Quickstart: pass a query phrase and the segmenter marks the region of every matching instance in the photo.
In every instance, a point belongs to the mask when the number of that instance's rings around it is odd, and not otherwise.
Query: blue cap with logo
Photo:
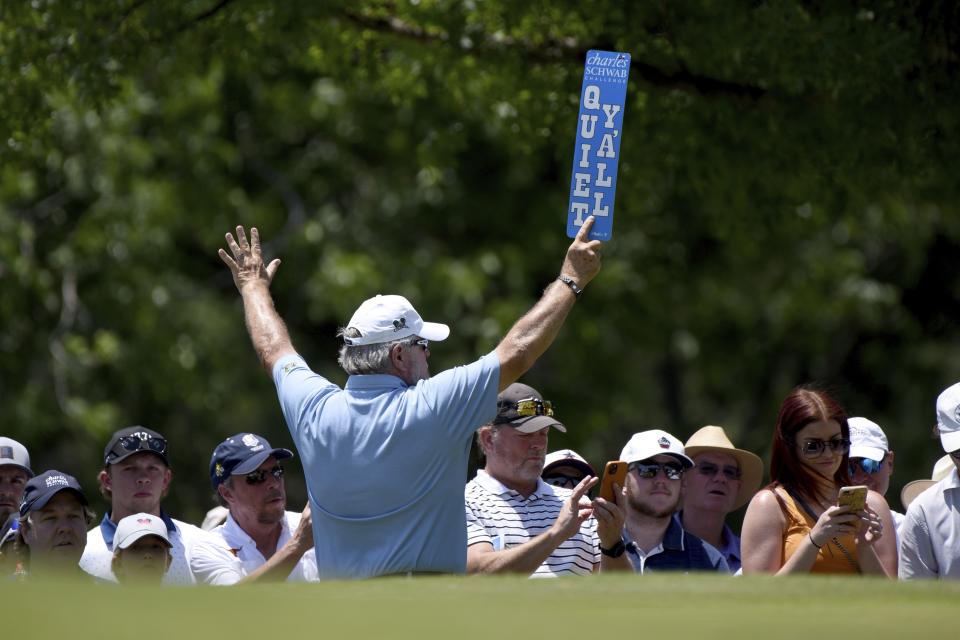
[[[217,446],[212,455],[210,466],[210,475],[212,484],[215,489],[231,475],[243,475],[254,471],[271,456],[278,460],[288,459],[294,456],[293,452],[284,448],[273,448],[265,438],[251,433],[240,433],[226,439]]]
[[[58,493],[65,490],[75,493],[83,505],[87,505],[88,501],[78,481],[71,475],[55,470],[50,470],[36,476],[28,481],[25,486],[19,511],[21,517],[27,516],[30,512],[40,510]]]

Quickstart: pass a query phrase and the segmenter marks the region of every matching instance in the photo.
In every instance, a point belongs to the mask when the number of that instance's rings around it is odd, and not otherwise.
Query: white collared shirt
[[[465,487],[465,500],[468,546],[484,542],[492,545],[496,551],[521,545],[546,532],[555,522],[572,490],[548,485],[539,479],[535,491],[526,498],[504,485],[481,469]],[[592,516],[583,522],[578,532],[560,544],[531,577],[551,577],[563,575],[588,575],[600,561],[596,519]]]
[[[903,579],[926,578],[960,578],[960,478],[955,467],[946,477],[923,492],[910,504],[900,529],[900,548],[899,577]]]
[[[264,564],[266,560],[257,547],[256,543],[237,523],[229,513],[225,523],[213,529],[211,533],[219,537],[240,562],[244,576],[248,575]],[[310,548],[299,560],[287,578],[291,582],[315,582],[319,580],[314,549]],[[302,517],[301,513],[286,511],[285,516],[281,521],[281,533],[277,543],[276,551],[281,548],[292,538],[292,531],[296,529]]]

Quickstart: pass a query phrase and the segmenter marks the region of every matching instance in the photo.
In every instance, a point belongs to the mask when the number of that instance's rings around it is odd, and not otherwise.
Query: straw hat
[[[684,447],[686,455],[695,459],[699,454],[707,452],[718,452],[733,456],[737,461],[742,474],[741,481],[741,486],[736,498],[734,509],[741,507],[749,501],[759,488],[762,480],[763,472],[763,463],[759,456],[751,452],[736,448],[728,438],[723,428],[718,426],[705,426],[700,429],[689,438]]]
[[[908,508],[910,503],[920,495],[924,491],[946,477],[954,467],[951,456],[948,454],[939,459],[936,463],[933,469],[932,475],[930,480],[923,479],[911,481],[904,486],[901,491],[901,501],[905,510]]]

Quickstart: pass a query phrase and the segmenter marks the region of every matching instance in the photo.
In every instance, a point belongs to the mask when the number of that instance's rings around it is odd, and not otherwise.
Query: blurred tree
[[[3,432],[26,442],[38,468],[60,466],[93,488],[102,448],[113,429],[139,422],[171,438],[176,477],[170,510],[195,521],[209,505],[206,465],[217,441],[246,429],[289,444],[269,378],[255,364],[229,274],[216,257],[224,233],[239,224],[259,226],[269,255],[284,258],[273,292],[298,346],[316,370],[339,382],[333,334],[363,298],[388,290],[409,296],[425,316],[452,323],[452,337],[432,355],[437,371],[488,351],[556,274],[567,242],[563,232],[584,53],[594,47],[633,54],[614,231],[603,271],[585,295],[557,343],[525,379],[555,400],[570,432],[552,446],[574,446],[598,465],[617,454],[631,432],[660,426],[684,438],[703,423],[723,424],[740,445],[765,452],[779,401],[794,384],[814,380],[830,385],[852,413],[871,416],[885,427],[897,452],[897,481],[926,476],[940,449],[928,436],[937,392],[960,377],[957,181],[960,13],[948,3],[877,1],[850,5],[797,1],[721,3],[693,0],[665,3],[452,1],[280,3],[266,1],[33,0],[0,7],[0,368]],[[293,473],[293,499],[306,499]]]

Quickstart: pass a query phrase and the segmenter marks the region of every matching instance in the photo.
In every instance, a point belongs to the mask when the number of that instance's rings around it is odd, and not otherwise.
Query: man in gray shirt
[[[960,382],[943,391],[937,400],[938,431],[943,448],[950,456],[954,466],[944,478],[923,492],[910,504],[900,531],[900,559],[898,575],[902,579],[927,578],[960,578],[960,477],[957,472],[960,467]]]

